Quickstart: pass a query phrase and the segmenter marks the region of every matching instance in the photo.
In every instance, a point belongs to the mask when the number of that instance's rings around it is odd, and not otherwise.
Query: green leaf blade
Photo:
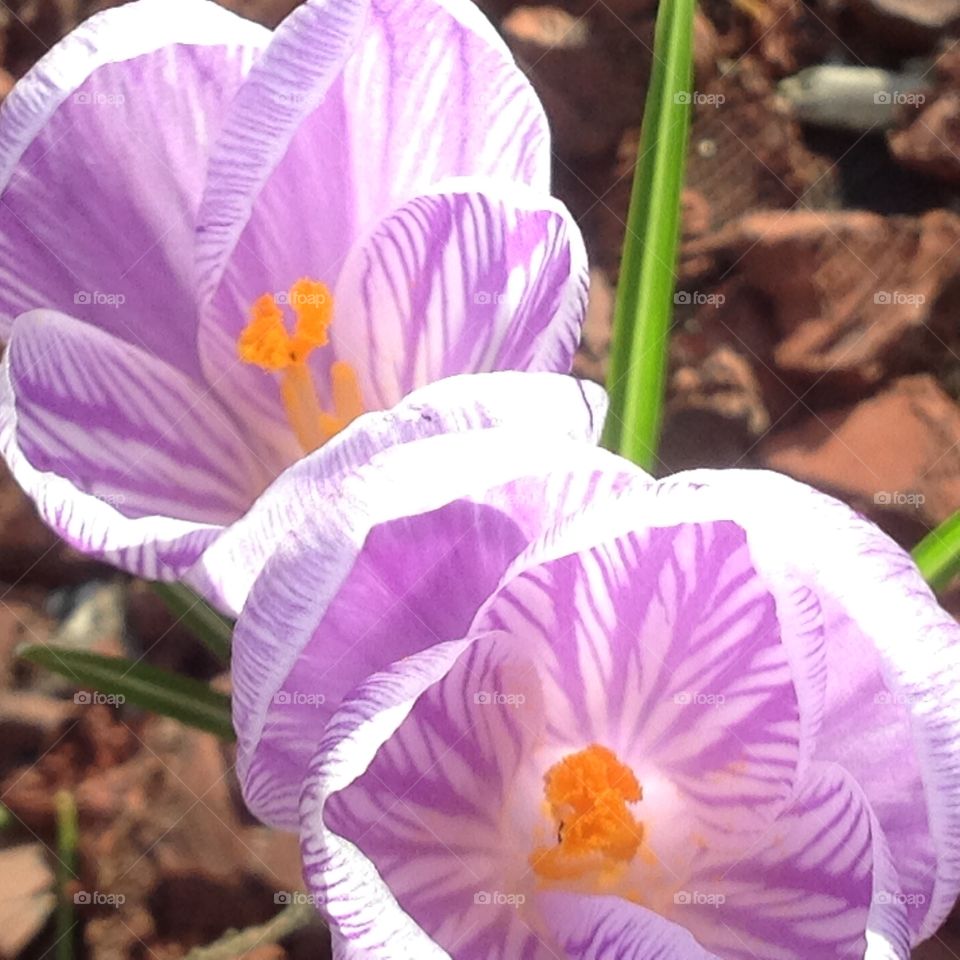
[[[645,106],[641,138],[632,191],[614,314],[614,329],[607,383],[611,406],[604,432],[604,444],[649,470],[655,465],[661,423],[666,379],[667,343],[673,308],[676,263],[680,231],[680,206],[692,104],[694,0],[662,0],[657,17],[653,70]]]
[[[939,592],[946,588],[960,571],[960,511],[957,512],[925,536],[913,550],[912,555],[921,573],[932,589]]]
[[[84,685],[106,694],[122,696],[124,700],[143,709],[176,719],[185,724],[214,734],[225,740],[235,739],[231,718],[229,697],[212,689],[205,683],[140,662],[52,645],[27,645],[17,650],[20,657],[61,675],[80,685]]]
[[[179,623],[189,630],[208,647],[221,663],[228,664],[230,660],[233,624],[197,594],[183,584],[154,581],[149,585],[164,601]]]

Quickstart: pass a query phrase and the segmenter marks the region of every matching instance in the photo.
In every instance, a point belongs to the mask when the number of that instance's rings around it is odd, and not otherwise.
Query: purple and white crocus
[[[242,571],[206,559],[208,549],[292,463],[313,463],[313,483],[328,487],[327,510],[346,472],[355,472],[385,448],[444,431],[502,422],[528,400],[527,419],[547,409],[548,398],[468,381],[443,391],[443,404],[404,400],[412,391],[449,376],[502,370],[569,372],[585,305],[586,263],[582,239],[565,209],[549,197],[549,135],[540,103],[492,26],[468,0],[307,0],[273,34],[207,0],[142,0],[94,16],[56,47],[11,92],[0,113],[0,336],[9,341],[0,375],[0,447],[13,473],[46,519],[72,545],[150,578],[183,578],[235,613],[270,543],[242,551],[250,568]],[[580,402],[580,389],[528,382],[564,409]],[[275,503],[274,520],[293,514],[296,506]],[[259,533],[268,540],[276,531],[261,523]]]
[[[563,520],[531,543],[528,524],[504,491],[375,528],[333,600],[315,601],[295,572],[311,569],[315,535],[306,529],[267,565],[238,624],[235,673],[244,793],[257,813],[291,826],[297,799],[306,878],[332,928],[337,957],[576,960],[820,960],[835,957],[907,960],[912,944],[935,933],[960,891],[960,627],[938,605],[908,556],[871,524],[838,502],[774,473],[695,471],[658,482],[598,460],[575,482],[554,464],[540,492]],[[372,674],[345,695],[344,687],[369,666]]]

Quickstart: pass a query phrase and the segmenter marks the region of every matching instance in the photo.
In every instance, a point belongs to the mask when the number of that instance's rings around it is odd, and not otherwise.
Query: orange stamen
[[[618,760],[615,754],[606,747],[594,744],[581,751],[568,755],[548,770],[545,776],[545,795],[551,816],[558,825],[558,840],[556,846],[536,848],[530,859],[532,869],[544,880],[572,879],[622,868],[635,857],[643,837],[643,828],[626,806],[642,800],[642,789],[632,770]]]
[[[263,294],[251,307],[250,321],[238,338],[239,359],[280,375],[280,391],[289,422],[305,454],[314,451],[365,411],[356,370],[346,361],[333,362],[330,372],[334,412],[322,410],[307,360],[313,350],[328,343],[328,329],[333,317],[333,298],[325,284],[304,277],[292,285],[286,300],[297,320],[292,335],[286,330],[282,311],[273,294]]]

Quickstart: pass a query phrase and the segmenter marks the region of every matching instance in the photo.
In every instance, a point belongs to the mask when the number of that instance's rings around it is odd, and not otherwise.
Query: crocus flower
[[[232,611],[242,603],[245,585],[225,583],[230,571],[213,572],[203,554],[281,473],[306,455],[329,461],[316,471],[327,478],[338,469],[329,439],[349,433],[359,414],[391,410],[415,389],[456,374],[504,370],[569,371],[583,315],[587,270],[581,237],[564,208],[548,196],[550,145],[542,108],[499,36],[469,0],[308,0],[272,34],[206,0],[141,0],[94,16],[45,56],[5,100],[0,119],[0,336],[9,341],[0,378],[0,448],[14,474],[49,523],[71,544],[149,578],[187,578]],[[355,462],[399,441],[382,416],[349,440]],[[463,384],[445,420],[468,420],[479,388]]]
[[[264,730],[239,711],[240,734],[254,737],[244,774],[247,796],[269,811],[268,782],[277,798],[297,792],[306,878],[333,931],[336,956],[347,958],[604,958],[819,960],[830,957],[902,958],[942,923],[960,888],[960,628],[936,603],[908,556],[868,521],[828,497],[773,473],[695,471],[657,482],[635,477],[609,482],[605,468],[586,485],[564,486],[555,511],[569,516],[526,547],[471,615],[504,558],[502,530],[512,529],[510,503],[491,499],[468,551],[444,550],[479,507],[456,502],[409,522],[423,548],[414,574],[404,577],[403,525],[375,530],[336,602],[312,620],[290,583],[295,570],[310,566],[310,532],[265,568],[238,628],[247,652],[266,637],[289,656],[279,688],[281,704]],[[344,698],[339,690],[353,656],[382,666]],[[311,719],[327,691],[338,706],[321,734]],[[303,753],[315,751],[302,785]]]

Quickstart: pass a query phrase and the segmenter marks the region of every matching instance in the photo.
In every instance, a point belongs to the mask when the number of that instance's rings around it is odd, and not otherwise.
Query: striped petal
[[[389,888],[399,907],[451,955],[506,960],[520,956],[546,958],[552,956],[535,931],[536,917],[527,913],[532,833],[519,839],[508,823],[529,796],[541,791],[530,770],[530,757],[540,736],[543,715],[536,667],[511,639],[489,638],[470,644],[445,675],[420,695],[407,716],[357,780],[329,798],[323,815],[326,829],[365,854]],[[340,916],[350,908],[333,889],[328,901]]]
[[[758,955],[773,960],[804,960],[809,957],[838,956],[908,959],[910,952],[906,901],[882,830],[860,788],[845,770],[834,764],[816,764],[789,807],[765,835],[751,845],[722,852],[711,848],[702,854],[684,890],[675,895],[674,920],[689,928],[704,945],[729,960],[754,960]]]
[[[369,239],[350,254],[339,282],[337,301],[352,322],[333,328],[332,338],[337,354],[349,360],[360,373],[363,396],[376,407],[388,407],[411,390],[433,380],[459,373],[510,369],[569,371],[586,307],[587,263],[580,232],[563,205],[524,187],[470,180],[448,185],[442,192],[416,198],[382,222]]]
[[[562,376],[504,373],[443,380],[415,393],[390,414],[365,416],[337,443],[292,468],[203,559],[208,570],[236,570],[249,562],[266,564],[247,601],[236,632],[233,664],[235,725],[239,734],[238,768],[248,804],[264,820],[289,827],[295,819],[296,796],[322,725],[345,693],[369,673],[430,643],[462,636],[477,608],[528,539],[598,490],[616,486],[640,472],[609,454],[582,443],[601,423],[585,403],[576,382]]]
[[[304,877],[329,925],[340,956],[370,960],[389,960],[397,956],[450,957],[399,904],[373,863],[352,843],[326,826],[326,806],[329,798],[362,777],[379,750],[409,715],[419,697],[450,670],[469,642],[454,641],[433,646],[368,679],[349,700],[342,704],[317,744],[317,750],[304,779],[300,803],[301,843]]]
[[[909,557],[875,526],[839,502],[775,473],[734,471],[694,471],[663,482],[661,514],[676,521],[733,519],[748,531],[751,552],[767,580],[773,584],[800,581],[814,591],[823,609],[828,643],[824,644],[825,666],[829,679],[814,759],[841,763],[862,787],[889,843],[908,908],[913,943],[934,932],[949,912],[960,889],[960,654],[960,627],[938,604]]]
[[[204,302],[224,283],[233,290],[233,306],[247,307],[251,290],[287,289],[283,284],[305,272],[333,282],[339,260],[353,240],[401,203],[448,176],[477,175],[519,180],[546,191],[550,177],[547,123],[534,92],[493,27],[469,0],[337,0],[330,2],[308,0],[279,26],[268,50],[237,95],[212,156],[198,239]]]
[[[33,311],[18,318],[3,360],[0,400],[3,454],[18,482],[34,501],[42,517],[69,543],[143,576],[169,578],[183,574],[224,526],[240,515],[263,483],[264,472],[234,422],[205,389],[162,361],[96,328],[53,311]]]
[[[647,960],[720,960],[717,956],[701,947],[686,929],[642,907],[618,897],[606,896],[589,896],[565,893],[546,893],[538,898],[548,926],[569,959],[574,960],[633,960],[639,956]]]
[[[269,32],[205,0],[141,0],[94,16],[54,47],[15,87],[0,111],[0,198],[4,227],[0,237],[0,336],[7,339],[14,317],[30,308],[49,307],[70,312],[194,375],[200,373],[195,343],[197,316],[191,249],[207,151],[234,90],[269,37]]]
[[[813,748],[813,731],[803,721],[798,690],[809,700],[818,697],[817,672],[796,673],[794,661],[815,657],[823,639],[818,607],[807,591],[774,595],[755,569],[743,530],[732,523],[658,525],[655,488],[626,491],[623,497],[593,503],[553,537],[526,553],[481,618],[476,629],[503,631],[521,638],[542,670],[552,756],[578,751],[594,741],[606,745],[631,766],[644,786],[646,811],[662,809],[664,821],[646,825],[653,853],[679,872],[686,854],[674,850],[683,833],[703,834],[718,829],[751,833],[770,820],[790,797]],[[676,822],[670,810],[682,809],[688,820]],[[643,518],[644,528],[635,532],[637,518]]]

